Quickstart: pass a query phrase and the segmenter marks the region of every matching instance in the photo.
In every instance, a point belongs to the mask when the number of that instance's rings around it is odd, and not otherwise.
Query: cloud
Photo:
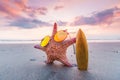
[[[37,15],[46,15],[47,11],[47,8],[45,7],[35,8],[37,9],[30,7],[26,7],[25,11],[29,16],[34,17]]]
[[[68,22],[63,21],[59,20],[58,22],[57,20],[57,24],[60,26],[66,26]]]
[[[8,25],[7,23],[7,26],[14,26],[24,28],[32,28],[37,26],[35,25],[42,26],[50,26],[50,24],[46,22],[39,20],[36,19],[36,16],[41,15],[46,15],[47,11],[47,8],[45,7],[37,7],[39,8],[32,7],[28,5],[27,4],[28,0],[1,0],[0,3],[0,16],[1,14],[3,18],[4,15],[4,18],[10,20],[8,23],[10,24]]]
[[[55,5],[54,10],[58,10],[64,8],[64,6],[56,6]]]
[[[21,13],[27,14],[29,16],[34,15],[35,17],[36,13],[38,15],[45,15],[47,12],[47,8],[45,7],[41,7],[37,8],[31,7],[27,5],[28,0],[4,0],[0,1],[0,13],[1,13],[7,16],[14,18],[15,16],[15,18],[23,15]]]
[[[20,15],[21,11],[25,8],[25,4],[27,3],[24,3],[28,1],[26,0],[1,0],[0,3],[0,13],[5,14],[7,16],[12,17],[16,17]]]
[[[43,26],[52,26],[50,23],[38,20],[34,19],[22,18],[23,17],[19,18],[10,22],[8,25],[9,26],[16,26],[22,28],[34,28],[40,26],[38,27]]]
[[[13,1],[16,6],[22,9],[24,9],[28,1],[29,0],[15,0]]]
[[[0,3],[0,13],[5,14],[3,15],[14,17],[18,15],[19,14],[19,10],[17,11],[16,11],[11,7],[7,6],[6,4]]]
[[[104,10],[103,11],[92,14],[93,15],[89,17],[79,16],[75,18],[75,20],[70,24],[73,25],[92,25],[105,24],[110,24],[114,22],[114,18],[117,18],[115,17],[120,18],[120,8],[116,7],[113,8]]]
[[[120,18],[120,8],[117,8],[119,9],[114,12],[114,16]]]

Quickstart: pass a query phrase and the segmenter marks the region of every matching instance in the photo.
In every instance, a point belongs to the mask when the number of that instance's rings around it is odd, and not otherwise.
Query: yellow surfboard
[[[66,38],[68,34],[66,31],[62,30],[59,31],[55,34],[54,39],[56,42],[60,42],[66,39]]]
[[[80,70],[87,70],[88,66],[88,47],[86,38],[84,33],[80,28],[79,30],[76,37],[76,58],[79,71]]]
[[[50,36],[45,36],[42,40],[40,44],[41,48],[42,47],[48,46],[46,45],[48,44],[50,40]]]

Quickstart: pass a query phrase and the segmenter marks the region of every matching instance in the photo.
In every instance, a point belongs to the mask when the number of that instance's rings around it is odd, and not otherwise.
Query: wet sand
[[[89,63],[88,70],[86,71],[81,71],[77,69],[77,66],[71,67],[67,67],[63,66],[60,62],[54,61],[56,62],[52,65],[47,65],[43,62],[46,60],[46,56],[45,53],[39,50],[33,48],[33,45],[35,44],[0,44],[0,80],[119,80],[120,78],[120,43],[108,42],[110,43],[101,43],[98,42],[94,43],[89,43]],[[70,46],[67,51],[67,55],[69,59],[69,60],[72,64],[76,64],[76,59],[73,51],[73,47],[71,46]]]

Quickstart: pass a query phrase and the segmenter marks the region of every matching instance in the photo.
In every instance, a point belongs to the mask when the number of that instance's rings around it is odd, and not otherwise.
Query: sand
[[[102,43],[97,42],[93,43],[89,43],[89,63],[88,70],[86,71],[81,71],[77,69],[77,66],[71,67],[70,68],[68,67],[63,66],[61,63],[56,61],[53,65],[47,65],[43,62],[46,60],[46,56],[45,53],[39,50],[33,48],[33,46],[34,44],[0,44],[0,80],[120,80],[120,42],[104,42]],[[72,46],[70,46],[67,51],[67,55],[68,57],[70,62],[75,65],[76,63],[76,59],[74,53],[73,55],[73,50]]]

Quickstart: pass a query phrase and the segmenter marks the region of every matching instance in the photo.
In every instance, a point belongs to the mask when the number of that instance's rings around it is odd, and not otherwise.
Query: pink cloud
[[[98,12],[89,17],[79,16],[75,18],[75,20],[70,24],[73,25],[92,25],[105,24],[110,24],[114,22],[114,18],[117,18],[115,17],[120,18],[120,8],[116,7],[113,8],[104,10],[100,12]]]
[[[0,14],[3,14],[7,16],[8,17],[12,17],[13,18],[21,16],[20,17],[23,15],[20,13],[23,13],[31,17],[33,17],[29,15],[37,15],[35,14],[40,15],[45,15],[47,12],[47,8],[43,7],[35,8],[31,7],[27,7],[30,5],[27,5],[28,0],[4,0],[0,1]]]
[[[39,14],[44,15],[47,13],[47,8],[46,7],[42,7],[35,10],[35,12]]]
[[[25,8],[28,1],[29,0],[14,0],[14,2],[13,2],[16,6],[17,7],[21,9],[24,9]]]
[[[64,8],[64,6],[56,6],[55,5],[54,10],[58,10]]]
[[[114,16],[116,17],[120,17],[120,10],[118,10],[114,12]]]
[[[11,16],[14,17],[18,15],[20,11],[19,8],[16,12],[16,7],[15,9],[13,5],[12,7],[9,2],[6,0],[4,1],[0,1],[0,12],[6,14],[7,16]]]
[[[47,8],[45,7],[35,8],[37,9],[30,7],[26,7],[26,10],[25,8],[24,12],[31,17],[33,17],[37,15],[46,15],[47,11]]]
[[[31,7],[27,7],[30,5],[27,5],[27,1],[29,0],[4,0],[0,1],[0,16],[1,14],[3,18],[4,16],[4,18],[9,20],[8,25],[9,26],[14,26],[24,28],[32,28],[36,26],[37,25],[43,26],[45,25],[49,26],[52,25],[47,22],[45,22],[41,20],[38,20],[34,17],[37,15],[46,15],[47,11],[47,8],[45,7],[37,7],[39,8]]]
[[[20,16],[22,11],[26,8],[25,7],[27,0],[4,0],[0,1],[0,13],[4,13],[7,17],[12,17],[12,18]]]

